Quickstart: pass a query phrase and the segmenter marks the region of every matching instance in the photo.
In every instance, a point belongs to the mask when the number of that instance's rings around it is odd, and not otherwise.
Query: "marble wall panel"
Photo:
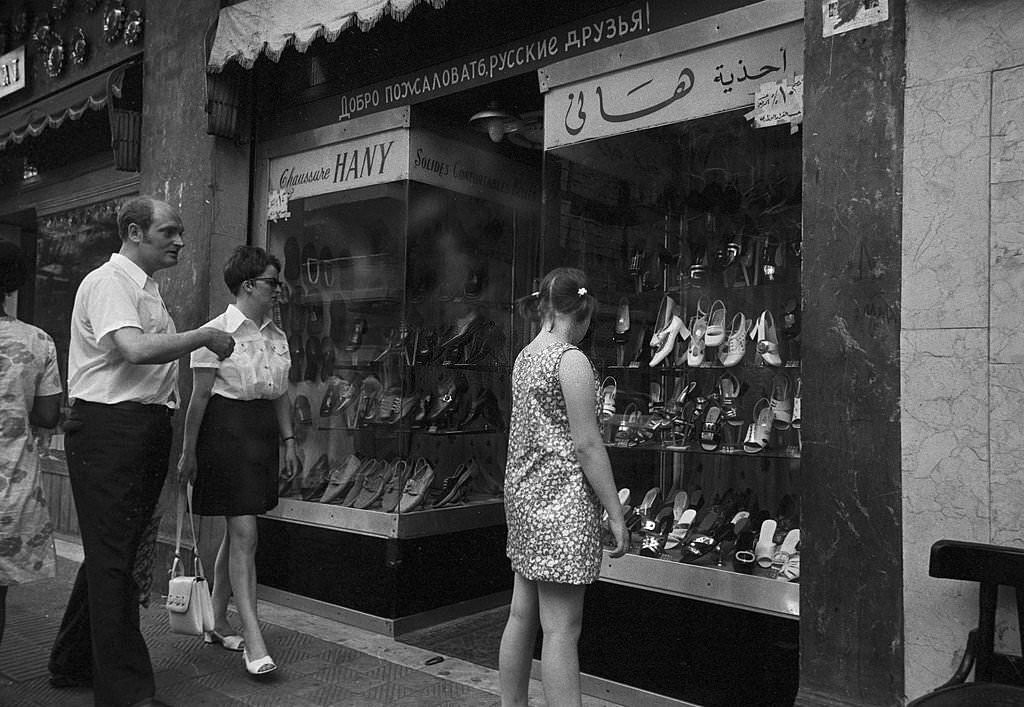
[[[996,71],[992,75],[991,164],[991,182],[998,183],[1024,180],[1024,66]]]
[[[985,329],[944,330],[901,332],[902,462],[904,602],[906,693],[914,698],[948,679],[961,656],[951,648],[960,645],[975,616],[976,592],[970,585],[928,577],[929,550],[934,540],[949,538],[987,542],[989,537],[988,391]]]
[[[988,316],[988,219],[990,90],[988,82],[967,78],[909,89],[906,96],[902,262],[902,325],[904,329],[954,328],[976,326]]]
[[[990,369],[991,391],[990,416],[991,477],[991,543],[1024,547],[1024,364],[991,364]]]
[[[1024,64],[1024,14],[1021,10],[1020,0],[986,0],[967,2],[960,0],[907,0],[907,87],[914,87],[954,78],[987,73],[991,70]]]
[[[992,363],[1024,363],[1024,317],[1021,312],[1024,301],[1024,181],[992,184],[991,223],[990,351],[989,356]]]

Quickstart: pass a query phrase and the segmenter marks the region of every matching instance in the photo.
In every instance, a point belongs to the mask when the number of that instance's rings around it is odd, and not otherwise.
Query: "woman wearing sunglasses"
[[[259,627],[256,610],[255,552],[257,543],[257,515],[274,508],[278,501],[278,438],[284,441],[287,474],[297,473],[299,463],[292,426],[287,390],[290,359],[286,335],[273,321],[271,313],[281,288],[279,260],[258,247],[239,246],[224,267],[224,281],[236,299],[223,313],[205,325],[231,333],[236,343],[232,355],[222,361],[205,348],[192,353],[193,389],[186,415],[183,448],[178,467],[180,485],[193,484],[193,511],[202,516],[225,516],[226,528],[215,560],[212,593],[216,629],[204,635],[206,643],[217,643],[227,650],[242,651],[246,670],[253,675],[267,674],[278,667],[270,656]],[[243,627],[239,636],[227,620],[227,605],[232,594]]]

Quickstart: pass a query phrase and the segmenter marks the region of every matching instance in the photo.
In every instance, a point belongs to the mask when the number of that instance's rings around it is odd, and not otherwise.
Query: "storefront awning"
[[[311,42],[322,35],[329,43],[335,41],[342,31],[355,24],[364,32],[376,24],[385,13],[400,22],[421,2],[441,9],[447,0],[247,0],[221,10],[207,66],[209,72],[220,72],[228,62],[234,60],[246,68],[251,68],[261,52],[273,61],[277,61],[285,47],[292,44],[300,52],[305,52]]]
[[[76,120],[82,117],[86,110],[98,110],[106,106],[111,94],[118,99],[121,95],[121,85],[127,65],[122,65],[111,70],[87,79],[13,112],[0,117],[0,151],[12,143],[21,144],[27,136],[37,137],[47,128],[58,128],[67,119]]]

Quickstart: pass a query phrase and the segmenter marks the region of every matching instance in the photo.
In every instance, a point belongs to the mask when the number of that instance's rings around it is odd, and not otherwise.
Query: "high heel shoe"
[[[757,339],[757,353],[766,365],[777,367],[782,366],[782,360],[780,355],[778,338],[773,315],[770,311],[764,310],[761,315],[754,332],[750,336]]]
[[[661,363],[673,350],[677,339],[682,337],[682,330],[685,328],[682,320],[677,314],[672,314],[670,324],[663,330],[654,336],[661,339],[660,347],[652,357],[649,363],[649,367],[655,367]]]
[[[252,675],[264,675],[277,669],[277,666],[269,655],[266,655],[261,658],[252,661],[248,657],[247,651],[243,649],[243,659],[247,672]]]
[[[215,631],[204,632],[203,637],[204,643],[210,645],[215,644],[219,644],[228,651],[239,652],[244,650],[244,639],[241,635],[233,634],[221,634]]]

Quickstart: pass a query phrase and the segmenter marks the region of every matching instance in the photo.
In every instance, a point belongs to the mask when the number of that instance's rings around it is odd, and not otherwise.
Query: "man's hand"
[[[234,338],[229,334],[221,330],[209,327],[204,327],[201,329],[207,336],[207,340],[205,346],[217,355],[218,359],[222,360],[228,357],[232,354],[234,347]]]

